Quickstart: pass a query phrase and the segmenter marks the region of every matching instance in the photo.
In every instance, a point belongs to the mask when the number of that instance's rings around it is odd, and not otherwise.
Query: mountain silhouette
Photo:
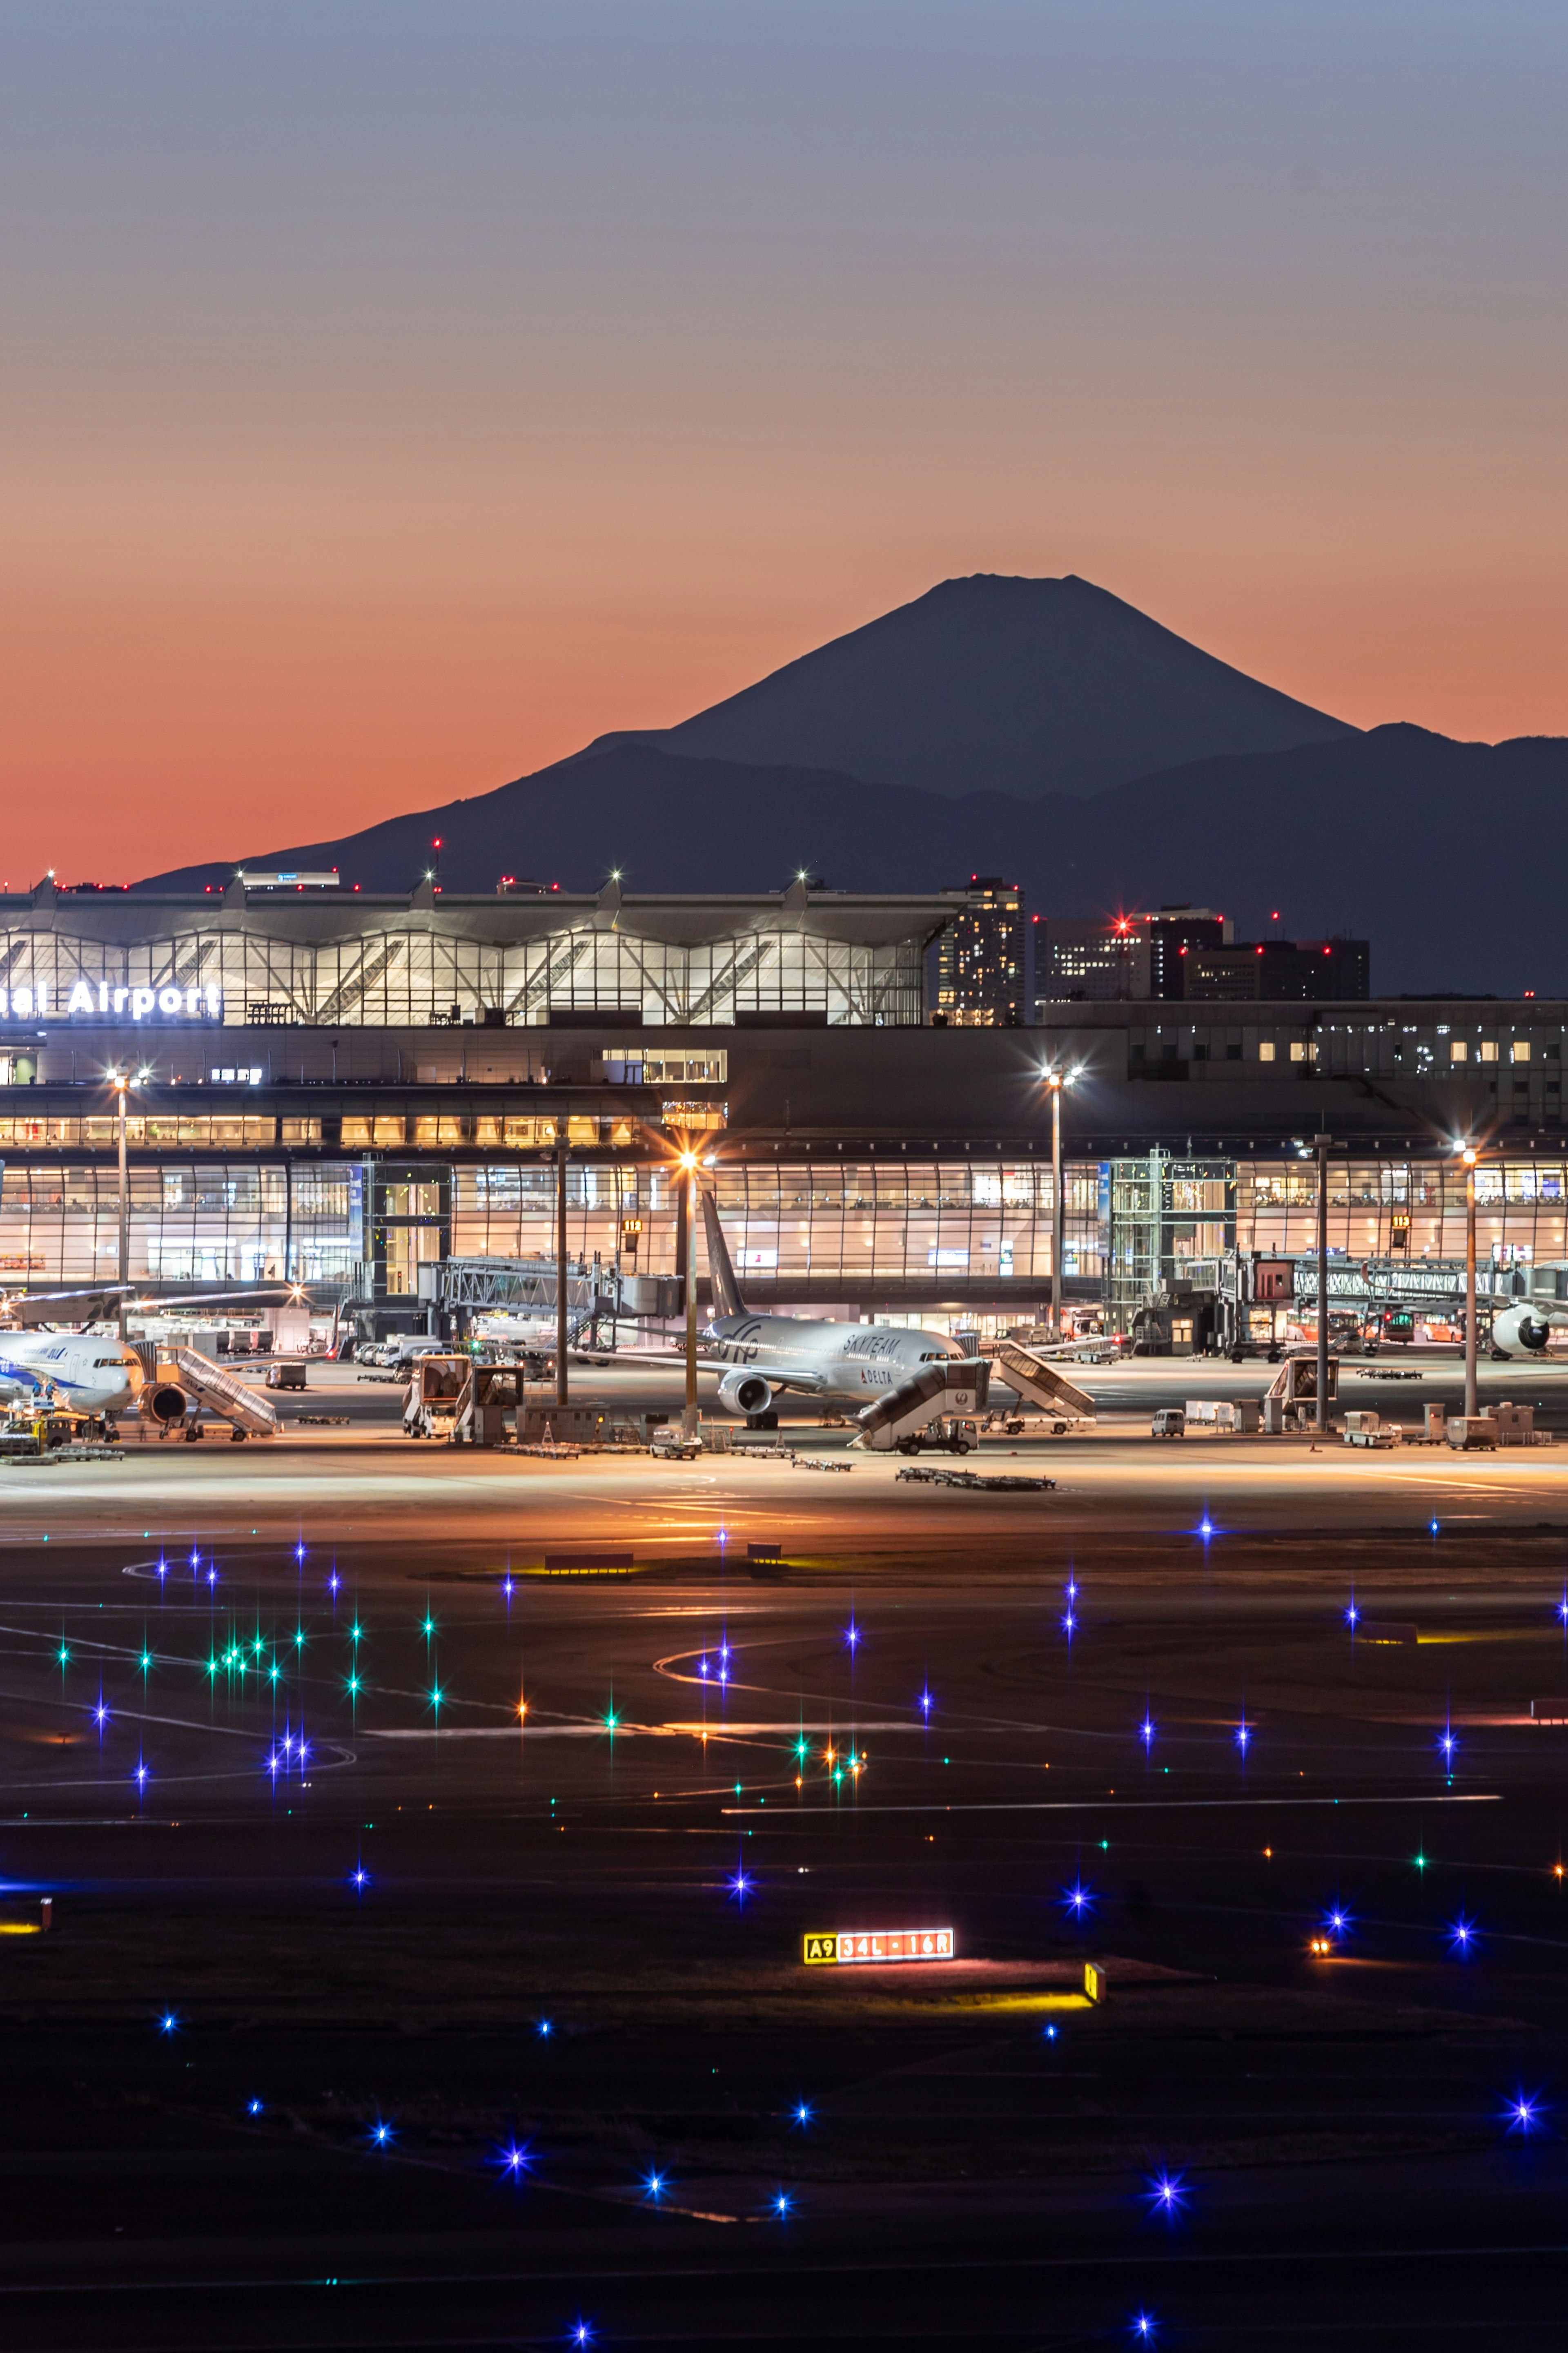
[[[430,839],[439,833],[445,890],[490,893],[502,872],[591,891],[617,868],[627,893],[779,891],[803,868],[841,889],[930,892],[990,871],[1024,883],[1031,913],[1084,916],[1190,900],[1233,916],[1239,936],[1260,934],[1277,908],[1288,936],[1342,931],[1372,940],[1373,991],[1489,991],[1568,997],[1568,944],[1549,892],[1522,886],[1516,853],[1527,850],[1532,871],[1548,875],[1568,861],[1568,738],[1522,738],[1494,745],[1458,743],[1409,725],[1391,725],[1283,752],[1214,758],[1133,780],[1088,801],[1062,797],[1027,802],[992,791],[957,799],[827,772],[688,758],[643,744],[625,744],[552,766],[482,796],[392,819],[348,837],[266,850],[246,860],[256,868],[338,866],[346,890],[408,892],[430,864]],[[177,869],[135,887],[187,890],[226,882],[232,863]],[[1479,856],[1480,831],[1515,854]]]
[[[1213,755],[1277,751],[1354,733],[1342,723],[1255,681],[1189,643],[1111,594],[1075,576],[1041,579],[979,575],[947,580],[917,599],[805,655],[728,699],[667,730],[630,731],[596,739],[590,753],[633,740],[689,756],[848,772],[868,782],[906,785],[956,797],[989,789],[1025,798],[1095,794],[1140,776]]]

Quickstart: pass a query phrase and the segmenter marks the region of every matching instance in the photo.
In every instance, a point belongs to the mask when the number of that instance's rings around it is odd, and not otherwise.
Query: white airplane
[[[1552,1329],[1568,1324],[1568,1309],[1530,1302],[1521,1302],[1494,1317],[1489,1336],[1490,1350],[1495,1358],[1541,1357],[1549,1349]]]
[[[843,1407],[862,1408],[901,1386],[923,1366],[950,1358],[968,1362],[961,1346],[947,1335],[917,1329],[901,1330],[751,1314],[741,1297],[712,1195],[704,1189],[701,1198],[714,1309],[702,1333],[704,1365],[726,1366],[719,1384],[718,1403],[729,1413],[748,1416],[768,1411],[777,1392],[794,1389]]]
[[[142,1361],[112,1335],[18,1331],[0,1333],[0,1399],[46,1396],[51,1388],[63,1403],[89,1413],[114,1412],[131,1407],[142,1377]]]
[[[530,1315],[500,1310],[484,1314],[473,1324],[473,1335],[477,1339],[507,1343],[529,1352],[552,1352],[557,1343],[557,1324],[553,1310],[547,1314]],[[568,1346],[574,1345],[591,1318],[581,1311],[574,1311],[568,1318]]]

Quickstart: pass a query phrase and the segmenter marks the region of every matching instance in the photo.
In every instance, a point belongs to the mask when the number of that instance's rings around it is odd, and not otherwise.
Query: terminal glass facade
[[[130,1179],[132,1275],[181,1281],[279,1281],[352,1285],[370,1251],[369,1221],[385,1217],[395,1228],[386,1250],[412,1293],[421,1256],[553,1256],[555,1166],[549,1157],[447,1160],[433,1135],[428,1157],[388,1164],[279,1152],[132,1150]],[[1048,1165],[976,1155],[942,1159],[767,1154],[717,1161],[709,1171],[742,1283],[784,1301],[794,1278],[820,1296],[834,1280],[1011,1284],[1037,1299],[1050,1272],[1051,1177]],[[1153,1155],[1144,1159],[1068,1166],[1064,1275],[1106,1282],[1113,1310],[1173,1280],[1205,1283],[1226,1249],[1303,1256],[1316,1250],[1316,1170],[1311,1161],[1186,1162]],[[79,1122],[110,1131],[92,1151],[30,1146],[26,1161],[5,1158],[0,1189],[0,1276],[59,1282],[111,1278],[117,1266],[119,1198],[111,1123]],[[1329,1242],[1335,1258],[1462,1259],[1465,1222],[1464,1176],[1458,1165],[1366,1158],[1331,1166]],[[679,1208],[670,1160],[605,1149],[600,1121],[584,1120],[568,1175],[570,1251],[652,1274],[676,1271]],[[1568,1263],[1568,1171],[1562,1161],[1510,1158],[1478,1170],[1478,1239],[1483,1264]],[[638,1225],[632,1255],[625,1221]]]
[[[687,942],[654,937],[586,918],[521,938],[482,939],[437,919],[377,927],[368,911],[333,937],[294,938],[254,915],[240,927],[212,923],[115,944],[58,928],[0,930],[0,987],[31,1019],[41,1007],[58,1018],[83,983],[96,1004],[101,991],[160,990],[214,991],[225,1025],[395,1029],[462,1021],[546,1026],[555,1015],[636,1020],[644,1027],[729,1025],[746,1016],[815,1016],[830,1026],[918,1026],[923,1018],[923,956],[929,929],[911,919],[909,937],[836,938],[804,917],[762,916],[720,936]],[[200,1039],[193,1046],[193,1070],[201,1067]]]

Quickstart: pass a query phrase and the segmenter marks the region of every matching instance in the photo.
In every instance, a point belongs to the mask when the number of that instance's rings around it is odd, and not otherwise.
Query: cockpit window
[[[94,1368],[116,1368],[121,1366],[122,1360],[118,1356],[110,1356],[94,1360]]]

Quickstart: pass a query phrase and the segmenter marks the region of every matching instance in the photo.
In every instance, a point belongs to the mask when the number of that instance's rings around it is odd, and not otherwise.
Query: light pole
[[[557,1116],[556,1193],[557,1288],[555,1397],[556,1407],[564,1410],[568,1403],[567,1324],[567,1183],[568,1132],[566,1113],[563,1111]]]
[[[129,1284],[130,1233],[127,1136],[127,1101],[132,1082],[129,1071],[120,1067],[110,1076],[116,1100],[118,1158],[118,1275],[117,1327],[122,1347],[125,1340],[126,1290]]]
[[[1468,1419],[1478,1414],[1477,1356],[1477,1293],[1476,1169],[1479,1155],[1474,1145],[1465,1145],[1460,1155],[1466,1174],[1466,1259],[1464,1390],[1464,1414]]]
[[[1050,1097],[1052,1115],[1052,1163],[1053,1183],[1050,1327],[1053,1337],[1059,1341],[1062,1330],[1062,1265],[1065,1240],[1065,1206],[1063,1187],[1061,1123],[1062,1089],[1073,1083],[1079,1074],[1077,1070],[1050,1069],[1042,1075]]]
[[[1317,1403],[1316,1426],[1321,1432],[1328,1430],[1329,1328],[1328,1285],[1328,1152],[1332,1138],[1321,1133],[1313,1140],[1317,1154],[1317,1296],[1318,1302],[1316,1373]]]
[[[694,1440],[698,1432],[697,1343],[697,1287],[695,1230],[698,1155],[689,1147],[679,1155],[679,1166],[684,1174],[683,1212],[685,1256],[685,1396],[682,1426],[684,1437]]]

